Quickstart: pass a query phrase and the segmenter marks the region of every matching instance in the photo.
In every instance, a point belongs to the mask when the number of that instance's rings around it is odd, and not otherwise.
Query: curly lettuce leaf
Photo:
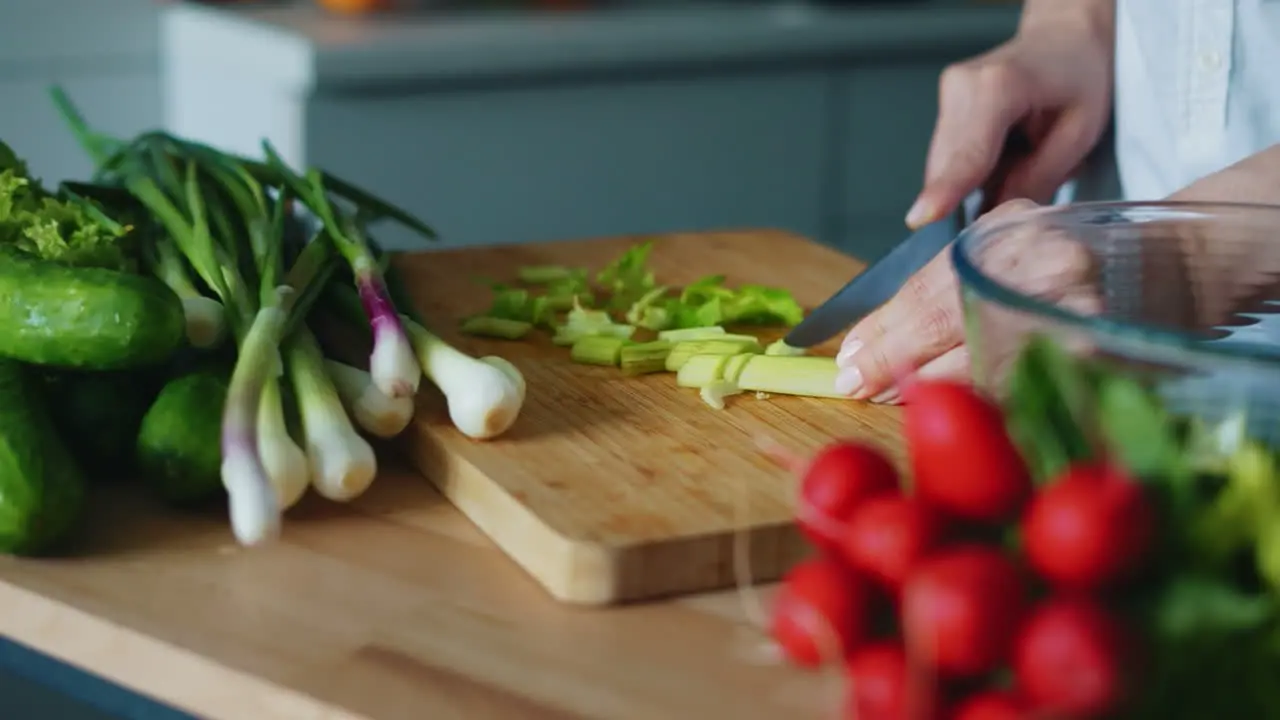
[[[59,195],[48,193],[27,173],[25,165],[6,144],[0,143],[0,243],[8,244],[27,254],[46,260],[74,266],[101,267],[134,272],[136,264],[129,247],[130,228],[112,220],[92,201],[66,193]]]

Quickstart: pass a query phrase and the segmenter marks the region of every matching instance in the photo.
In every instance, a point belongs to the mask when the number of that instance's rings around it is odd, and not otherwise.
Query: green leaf
[[[1116,375],[1102,378],[1099,383],[1097,404],[1099,425],[1109,447],[1129,470],[1138,477],[1184,477],[1187,470],[1174,423],[1155,394],[1130,377]]]
[[[1211,635],[1256,631],[1275,618],[1276,612],[1275,599],[1265,594],[1254,595],[1243,593],[1220,579],[1191,575],[1187,575],[1173,581],[1159,599],[1154,610],[1154,628],[1157,638],[1163,641],[1182,640],[1199,635]]]
[[[1093,383],[1088,372],[1081,363],[1047,337],[1034,335],[1028,341],[1012,368],[1005,405],[1006,419],[1010,433],[1021,450],[1035,478],[1042,481],[1055,476],[1071,463],[1094,459],[1095,451],[1090,440],[1093,398]]]

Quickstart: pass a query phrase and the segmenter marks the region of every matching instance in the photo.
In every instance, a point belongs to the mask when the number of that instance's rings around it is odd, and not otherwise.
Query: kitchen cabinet
[[[305,1],[268,8],[214,8],[180,5],[167,9],[163,27],[165,118],[170,130],[256,155],[261,137],[268,137],[292,163],[320,165],[357,181],[431,220],[448,245],[476,245],[722,227],[776,227],[809,236],[861,256],[876,257],[903,233],[902,216],[918,183],[933,118],[938,73],[946,64],[996,45],[1016,26],[1017,7],[924,0],[912,3],[836,6],[785,3],[703,4],[645,3],[571,14],[422,13],[393,20],[349,20],[326,15]],[[388,244],[401,248],[414,239],[389,229]]]
[[[782,225],[812,237],[820,234],[822,178],[830,85],[818,71],[740,75],[663,76],[623,81],[468,89],[391,96],[319,95],[308,108],[307,149],[316,161],[347,177],[372,179],[388,198],[426,214],[446,240],[476,244],[618,234],[703,229],[728,222],[744,226]],[[388,238],[402,244],[407,234]]]
[[[855,251],[860,258],[875,259],[887,251],[905,236],[904,215],[920,189],[925,159],[936,116],[937,104],[936,82],[945,63],[938,58],[886,66],[870,64],[841,72],[837,85],[837,111],[842,132],[833,153],[839,158],[839,176],[835,179],[842,201],[834,203],[835,216],[829,230],[837,245]]]

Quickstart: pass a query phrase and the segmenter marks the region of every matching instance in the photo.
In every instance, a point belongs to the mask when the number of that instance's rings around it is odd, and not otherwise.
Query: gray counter
[[[167,10],[162,24],[166,122],[172,130],[254,154],[267,136],[291,162],[321,165],[360,182],[429,218],[450,244],[508,243],[574,237],[747,225],[785,227],[864,255],[876,256],[901,235],[901,217],[918,183],[935,107],[937,74],[945,64],[988,48],[1008,37],[1016,24],[1017,7],[937,2],[909,2],[849,7],[747,3],[626,6],[573,14],[439,13],[366,21],[332,17],[305,2],[281,8],[225,9],[180,5]]]

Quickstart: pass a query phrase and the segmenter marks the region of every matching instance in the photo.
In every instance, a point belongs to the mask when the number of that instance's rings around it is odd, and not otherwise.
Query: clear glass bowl
[[[1102,356],[1135,369],[1151,380],[1172,411],[1215,422],[1243,412],[1251,435],[1273,444],[1280,440],[1280,232],[1280,207],[1234,204],[1143,203],[1081,203],[980,220],[960,235],[951,252],[960,283],[967,338],[975,382],[999,396],[1011,361],[1034,332],[1048,335],[1075,352]]]

